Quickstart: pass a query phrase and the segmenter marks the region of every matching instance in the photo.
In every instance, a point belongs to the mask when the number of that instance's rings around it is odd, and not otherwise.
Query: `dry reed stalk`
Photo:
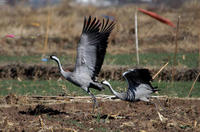
[[[188,96],[189,97],[193,89],[196,82],[200,75],[200,71],[199,73],[194,81],[190,90]]]
[[[168,61],[166,64],[162,66],[158,72],[153,76],[153,81],[157,76],[169,63]]]
[[[46,31],[44,43],[44,54],[46,54],[46,52],[48,45],[48,36],[50,23],[50,9],[48,9],[48,14],[46,27]]]
[[[45,124],[44,124],[43,120],[39,114],[39,122],[42,129],[44,129]]]
[[[198,63],[200,68],[200,40],[199,42],[199,61],[198,59],[199,62]],[[200,35],[199,34],[199,36],[200,36]]]
[[[23,15],[21,24],[20,29],[20,37],[24,36],[23,35],[24,25],[24,23],[26,19],[24,18],[27,16]]]
[[[64,130],[68,131],[77,132],[75,129],[71,128],[64,128]]]
[[[175,67],[176,63],[176,58],[178,50],[178,45],[177,41],[178,37],[179,33],[178,35],[179,31],[179,25],[180,21],[180,17],[179,15],[176,28],[175,41],[175,49],[174,54],[173,63],[172,76],[172,83],[174,80]]]
[[[1,38],[0,43],[1,45],[4,45],[6,37],[2,37],[4,38]],[[5,46],[3,46],[3,47],[4,47]]]
[[[157,111],[159,118],[162,123],[166,123],[168,119],[166,118],[162,115],[161,115],[159,111]]]

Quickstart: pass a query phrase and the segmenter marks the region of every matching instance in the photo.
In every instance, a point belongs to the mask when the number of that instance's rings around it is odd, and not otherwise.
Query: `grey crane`
[[[77,53],[76,62],[75,67],[73,72],[65,71],[64,71],[62,67],[59,59],[54,55],[50,56],[50,60],[51,59],[57,62],[59,68],[61,73],[65,78],[65,79],[69,81],[77,86],[81,87],[84,90],[89,94],[90,94],[92,98],[94,103],[93,106],[93,110],[94,112],[94,108],[97,104],[95,96],[91,93],[89,88],[93,88],[100,91],[104,89],[103,85],[95,79],[97,78],[103,63],[106,50],[108,43],[108,39],[110,34],[114,27],[115,23],[114,21],[109,22],[111,21],[108,19],[105,20],[104,18],[102,22],[101,23],[99,19],[93,18],[90,15],[87,19],[85,16],[82,32],[79,43],[78,42]]]
[[[102,84],[103,84],[109,87],[109,88],[114,95],[122,100],[133,102],[139,100],[146,101],[144,102],[149,102],[148,96],[149,98],[150,96],[150,94],[155,92],[159,90],[157,88],[152,86],[150,80],[151,82],[152,78],[148,69],[129,69],[129,70],[123,73],[123,77],[125,78],[128,83],[128,88],[126,92],[120,93],[115,91],[107,80],[103,81]]]

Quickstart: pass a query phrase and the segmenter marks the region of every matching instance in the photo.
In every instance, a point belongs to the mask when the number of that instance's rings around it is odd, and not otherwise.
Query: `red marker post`
[[[138,10],[143,13],[155,19],[156,19],[161,22],[170,26],[174,28],[176,27],[171,21],[165,18],[164,18],[153,12],[149,11],[139,8]]]

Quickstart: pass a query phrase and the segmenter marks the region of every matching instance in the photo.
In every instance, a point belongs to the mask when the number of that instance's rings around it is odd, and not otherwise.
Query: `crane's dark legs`
[[[88,93],[89,93],[93,100],[93,113],[96,105],[97,108],[98,106],[98,104],[96,100],[96,98],[88,89]]]
[[[95,82],[91,82],[89,87],[99,90],[100,90],[100,91],[105,89],[101,83]]]
[[[160,101],[156,96],[156,98],[159,103],[159,104],[163,110],[165,110],[163,105],[162,105]]]
[[[165,110],[163,106],[159,100],[160,99],[156,98],[158,101],[159,105],[163,111],[164,110]],[[157,110],[158,112],[158,109],[159,111],[158,106],[155,101],[151,99],[151,101],[155,106]]]

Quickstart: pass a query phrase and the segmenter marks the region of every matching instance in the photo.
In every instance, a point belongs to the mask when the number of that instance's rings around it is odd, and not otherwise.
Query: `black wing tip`
[[[149,82],[153,80],[149,69],[143,68],[139,69],[135,68],[137,69],[129,69],[125,72],[123,74],[124,78],[126,76],[130,76],[128,75],[133,74],[141,79],[145,80]]]
[[[141,69],[138,69],[140,74],[143,76],[140,76],[144,78],[148,81],[152,81],[153,80],[151,74],[150,70],[145,68]]]
[[[108,17],[109,18],[104,18],[103,21],[103,23],[101,27],[100,32],[105,33],[109,33],[113,30],[116,23],[115,24],[115,19],[111,19]],[[106,19],[106,20],[105,21],[105,19]],[[104,24],[104,22],[105,22],[105,23]]]
[[[113,30],[116,23],[115,24],[115,19],[105,18],[103,18],[103,20],[102,25],[99,19],[96,18],[98,17],[94,17],[90,15],[90,16],[87,17],[86,15],[84,18],[84,23],[82,33],[89,33],[96,32],[107,33],[111,33],[112,29]],[[105,24],[104,22],[105,20]]]
[[[94,33],[99,32],[100,26],[101,25],[100,20],[95,17],[94,17],[90,15],[89,17],[88,15],[88,19],[85,15],[84,19],[84,23],[82,33]]]

